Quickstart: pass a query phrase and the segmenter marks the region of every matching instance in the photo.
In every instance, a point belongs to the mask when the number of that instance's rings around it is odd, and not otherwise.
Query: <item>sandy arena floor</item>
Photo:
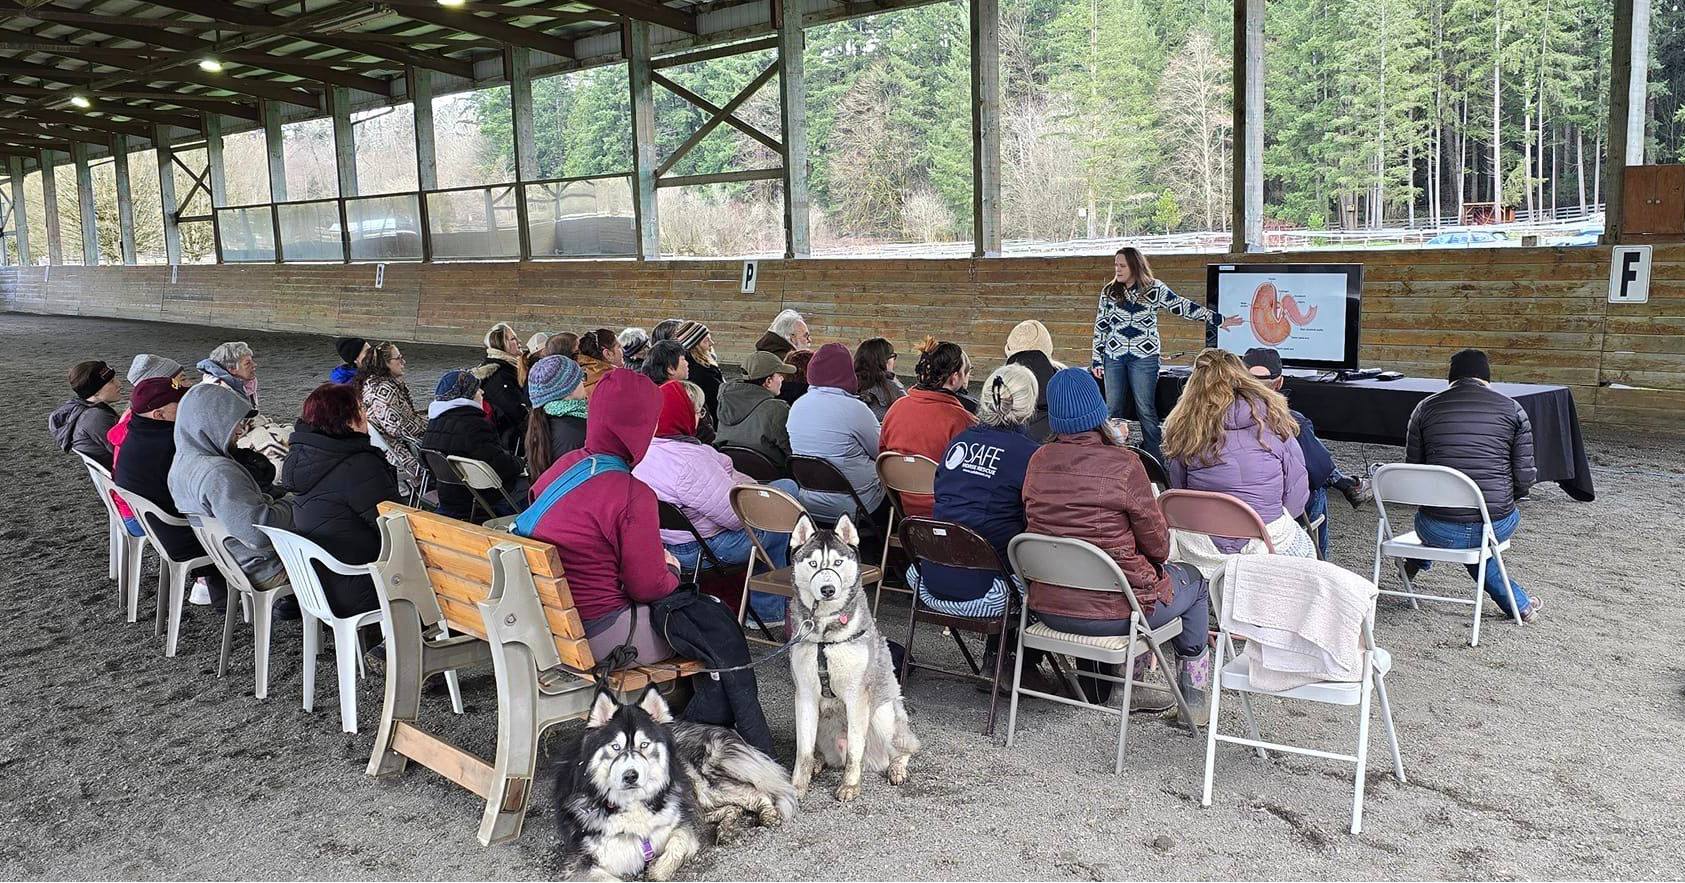
[[[1238,747],[1221,747],[1214,807],[1199,807],[1204,744],[1160,722],[1136,720],[1126,774],[1111,775],[1112,719],[1044,703],[1026,703],[1012,750],[980,736],[987,704],[972,684],[918,674],[908,690],[914,726],[926,745],[903,789],[870,778],[859,802],[837,805],[822,782],[786,829],[754,832],[729,849],[710,852],[687,870],[700,879],[1678,878],[1685,856],[1680,745],[1685,733],[1685,669],[1668,648],[1681,631],[1685,450],[1678,438],[1589,430],[1599,502],[1578,505],[1553,485],[1534,491],[1508,564],[1518,580],[1549,602],[1543,620],[1525,631],[1489,613],[1480,648],[1470,649],[1461,607],[1414,611],[1384,600],[1378,636],[1397,661],[1389,682],[1410,784],[1393,780],[1379,726],[1373,730],[1364,834],[1347,835],[1351,769],[1304,758],[1262,762]],[[322,657],[315,715],[300,711],[300,627],[284,622],[275,637],[269,700],[252,698],[250,631],[240,631],[228,679],[214,677],[220,621],[206,608],[188,608],[178,658],[166,660],[150,626],[155,578],[149,559],[138,624],[123,623],[106,570],[103,514],[78,463],[53,447],[44,417],[69,394],[62,379],[70,362],[97,355],[123,370],[137,350],[161,353],[190,364],[228,337],[256,347],[264,412],[286,420],[336,361],[327,338],[120,321],[0,314],[0,372],[18,395],[1,430],[0,529],[8,559],[0,575],[0,704],[10,722],[0,743],[0,878],[551,878],[556,874],[548,766],[519,843],[485,850],[473,840],[480,808],[471,794],[416,766],[397,782],[376,782],[363,775],[381,700],[378,676],[359,688],[360,736],[339,733],[331,657]],[[1348,751],[1355,732],[1338,711],[1260,703],[1265,735]],[[434,726],[464,745],[489,754],[495,713],[490,668],[463,676],[469,714],[454,720],[439,696],[426,709]],[[1332,510],[1336,561],[1367,573],[1375,517],[1337,501]],[[762,697],[787,764],[794,747],[788,671],[777,663],[762,674]],[[405,345],[418,401],[444,369],[478,361],[473,349]],[[1397,448],[1334,445],[1348,468],[1399,457]],[[1464,594],[1467,578],[1446,568],[1427,578],[1428,586]],[[952,653],[936,633],[923,634],[917,650],[927,658]],[[905,608],[885,602],[892,635],[905,629]]]

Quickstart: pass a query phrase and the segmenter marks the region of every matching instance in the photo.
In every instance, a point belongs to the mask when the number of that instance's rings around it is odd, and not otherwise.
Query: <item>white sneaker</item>
[[[195,581],[188,600],[191,605],[200,606],[209,606],[211,603],[211,598],[206,581],[202,576]]]

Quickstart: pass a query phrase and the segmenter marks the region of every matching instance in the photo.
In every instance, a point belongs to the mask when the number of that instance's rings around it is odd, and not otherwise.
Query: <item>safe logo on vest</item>
[[[957,443],[950,448],[945,458],[944,465],[949,470],[959,469],[969,474],[985,478],[994,478],[1004,449],[994,444],[975,443]]]

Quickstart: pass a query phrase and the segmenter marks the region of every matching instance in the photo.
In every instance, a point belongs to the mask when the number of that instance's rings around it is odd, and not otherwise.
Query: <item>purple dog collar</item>
[[[646,838],[640,838],[640,845],[644,861],[647,863],[653,861],[656,854],[653,846],[650,840]]]

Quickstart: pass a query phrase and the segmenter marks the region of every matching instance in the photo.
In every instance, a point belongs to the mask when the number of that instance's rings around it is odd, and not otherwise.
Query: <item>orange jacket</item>
[[[879,451],[921,455],[940,463],[949,444],[958,435],[976,423],[976,419],[952,393],[915,387],[891,405],[883,419]],[[929,517],[933,512],[934,496],[909,494],[902,497],[901,505],[907,515]]]

